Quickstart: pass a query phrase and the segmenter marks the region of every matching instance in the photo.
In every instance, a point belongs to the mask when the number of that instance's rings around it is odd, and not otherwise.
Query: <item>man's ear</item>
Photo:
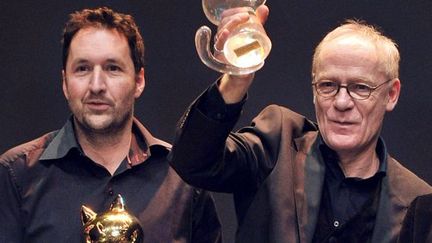
[[[390,88],[388,92],[388,101],[386,105],[386,111],[392,111],[395,107],[398,101],[400,95],[401,87],[401,81],[397,78],[393,80],[392,79]]]
[[[145,75],[144,68],[141,68],[139,72],[136,75],[136,83],[135,98],[141,97],[140,96],[144,90],[145,86]]]
[[[67,82],[66,78],[67,80],[64,68],[62,71],[62,87],[64,95],[67,101],[68,99],[69,101],[69,95],[67,87]]]

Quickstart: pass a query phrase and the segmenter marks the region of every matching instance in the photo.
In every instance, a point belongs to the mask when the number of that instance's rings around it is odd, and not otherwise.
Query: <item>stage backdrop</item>
[[[70,12],[88,7],[107,6],[134,15],[143,35],[146,46],[146,89],[136,106],[136,116],[157,136],[168,141],[172,141],[176,122],[189,103],[220,75],[206,68],[198,59],[194,45],[194,35],[197,28],[204,24],[210,25],[202,12],[200,1],[161,0],[83,1],[13,1],[3,0],[0,4],[0,77],[0,153],[11,147],[61,127],[70,114],[61,89],[61,49],[60,40],[62,28]],[[432,1],[384,0],[380,1],[364,0],[317,1],[287,0],[269,0],[270,14],[267,24],[268,34],[273,42],[273,49],[263,69],[256,74],[255,82],[251,88],[249,98],[239,125],[245,125],[264,107],[272,103],[283,105],[314,119],[310,81],[311,57],[315,46],[326,33],[347,18],[366,19],[369,23],[381,26],[385,33],[398,43],[402,58],[400,72],[402,83],[402,92],[397,109],[386,117],[383,135],[391,154],[428,182],[432,184],[432,162],[430,122],[432,115],[432,82]],[[224,226],[224,237],[227,242],[232,242],[236,224],[230,195],[214,194]]]

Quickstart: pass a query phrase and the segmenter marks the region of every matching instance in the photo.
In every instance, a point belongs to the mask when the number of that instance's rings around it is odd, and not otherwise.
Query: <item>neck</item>
[[[91,131],[84,129],[76,122],[75,123],[76,132],[78,141],[86,156],[93,160],[96,163],[101,165],[109,171],[112,176],[129,152],[132,135],[132,120],[122,128],[112,131],[105,132]]]
[[[338,153],[339,158],[340,162],[339,163],[346,177],[354,177],[366,179],[372,177],[378,171],[380,162],[375,150],[375,146],[372,146],[367,150],[357,154],[349,153]]]

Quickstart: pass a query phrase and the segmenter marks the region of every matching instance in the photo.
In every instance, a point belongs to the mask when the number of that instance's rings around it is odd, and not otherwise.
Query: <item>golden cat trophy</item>
[[[120,194],[119,194],[111,204],[110,209],[100,214],[97,214],[87,207],[83,205],[81,209],[81,220],[83,224],[84,242],[89,243],[143,243],[143,231],[137,218],[128,212],[126,210],[124,201]]]

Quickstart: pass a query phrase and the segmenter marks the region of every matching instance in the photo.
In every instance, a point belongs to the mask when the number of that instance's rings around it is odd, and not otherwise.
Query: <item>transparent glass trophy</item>
[[[250,7],[250,16],[247,22],[239,26],[231,32],[226,41],[222,50],[223,55],[228,63],[223,63],[217,60],[212,53],[210,42],[212,33],[209,27],[203,26],[198,29],[195,36],[195,43],[198,54],[203,63],[209,67],[219,72],[237,75],[249,74],[258,70],[264,65],[264,61],[271,49],[271,42],[255,15],[255,11],[257,7],[265,3],[265,0],[202,0],[202,4],[205,15],[213,24],[218,25],[220,21],[222,12],[227,9],[238,7]]]

